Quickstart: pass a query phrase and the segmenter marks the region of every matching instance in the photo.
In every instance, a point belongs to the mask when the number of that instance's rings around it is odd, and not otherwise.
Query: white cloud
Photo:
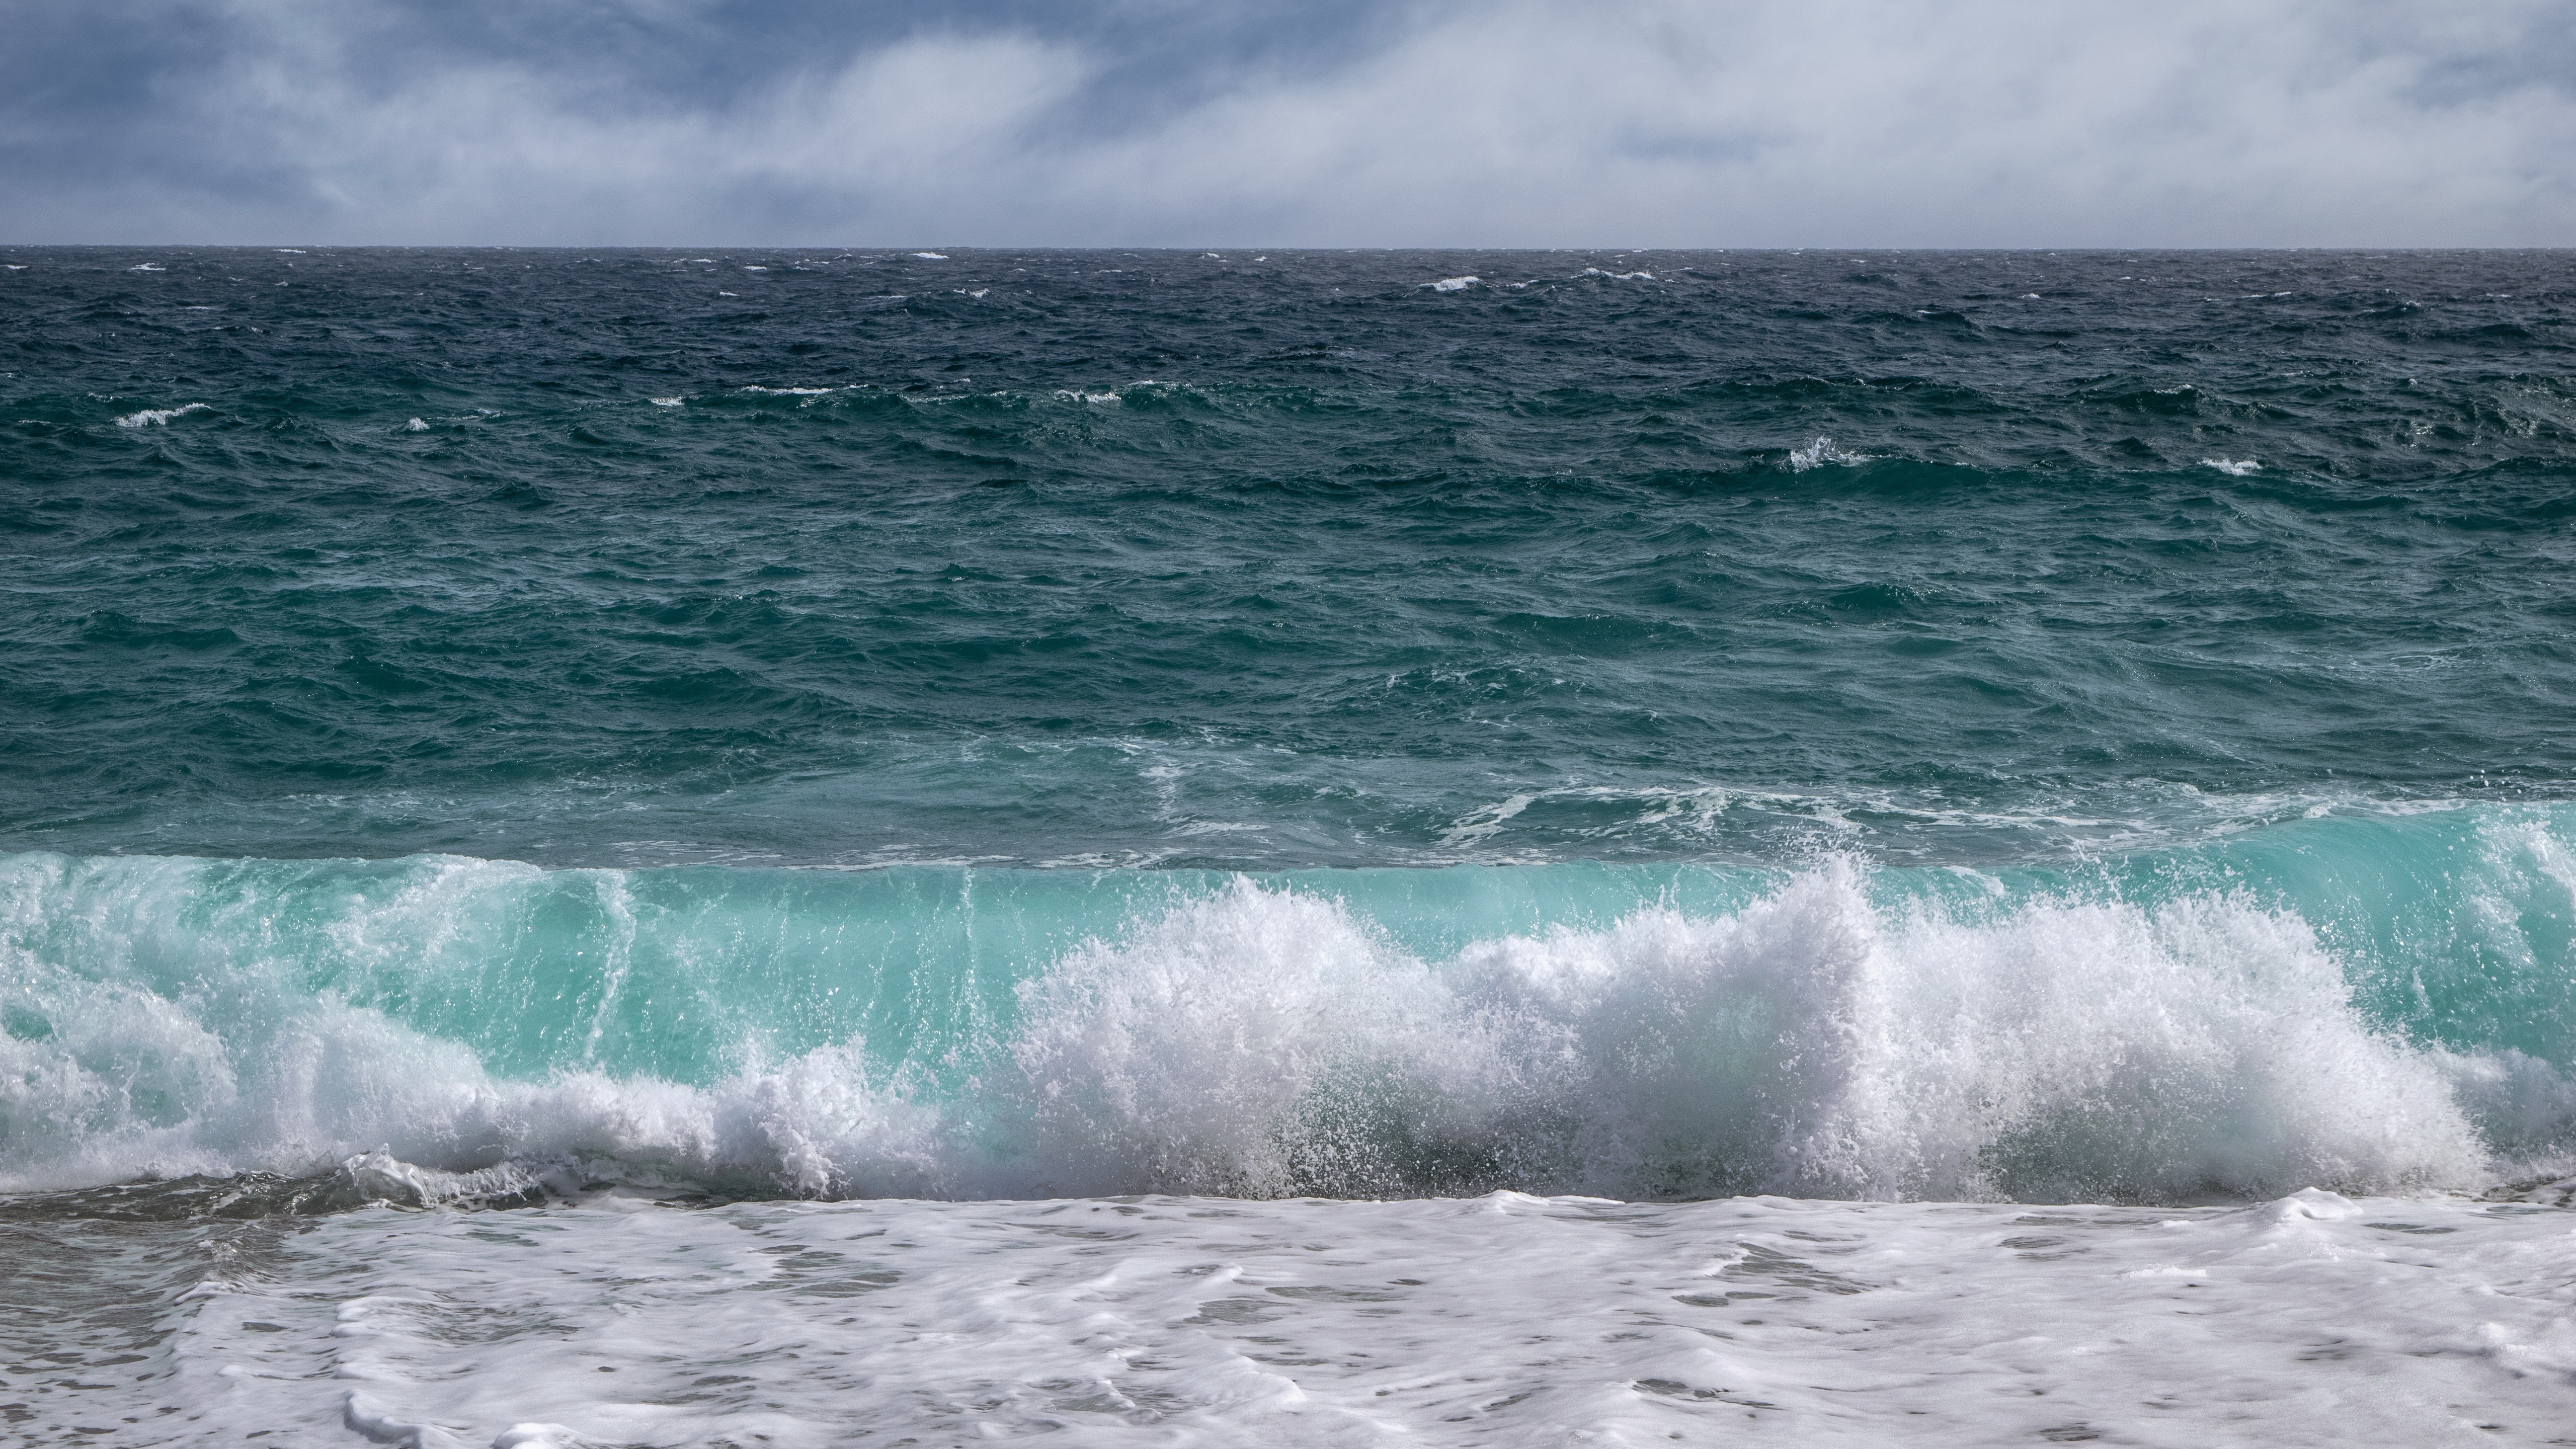
[[[230,196],[157,176],[123,190],[102,181],[35,199],[52,239],[590,243],[1494,245],[2555,245],[2576,240],[2576,97],[2568,75],[2534,63],[2560,10],[2533,0],[2464,0],[2437,11],[2408,3],[2176,0],[2154,8],[1969,0],[1903,6],[1859,0],[1667,0],[1603,7],[1523,1],[1408,12],[1376,47],[1327,66],[1269,72],[1215,60],[1142,106],[1106,88],[1134,82],[1098,38],[1018,29],[917,33],[778,73],[748,97],[714,100],[559,54],[386,66],[377,29],[304,8],[274,9],[232,65],[189,75],[164,95],[175,124],[289,184]]]

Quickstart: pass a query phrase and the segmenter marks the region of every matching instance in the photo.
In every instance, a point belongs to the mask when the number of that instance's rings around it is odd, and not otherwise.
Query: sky
[[[2576,0],[1639,0],[1635,3],[1168,0],[264,0],[0,0],[0,243],[1457,247],[2576,246]]]

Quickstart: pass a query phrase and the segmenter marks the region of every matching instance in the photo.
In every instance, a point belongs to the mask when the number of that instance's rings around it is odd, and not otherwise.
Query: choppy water
[[[245,1232],[453,1235],[359,1202],[593,1203],[523,1216],[617,1261],[602,1200],[728,1201],[656,1233],[805,1232],[785,1198],[1583,1194],[1641,1202],[1769,1192],[1815,1199],[2169,1203],[2512,1190],[2576,1168],[2576,289],[2568,254],[588,253],[12,249],[0,284],[0,1182],[28,1229],[125,1242],[111,1279],[210,1333],[181,1262]],[[542,1409],[399,1402],[332,1398],[329,1432],[480,1442]],[[984,1423],[1189,1427],[1206,1404],[1165,1383],[1167,1400],[1049,1390]],[[666,1435],[593,1405],[594,1442],[716,1442],[683,1414]],[[1637,1432],[1705,1374],[1636,1370]],[[2558,1292],[2511,1341],[2557,1365]],[[1385,1424],[1454,1439],[1439,1393]],[[1331,1215],[1381,1258],[1414,1229]],[[1345,1419],[1306,1418],[1300,1442],[1374,1442]],[[97,1288],[48,1287],[71,1323]]]
[[[2576,426],[2563,254],[1596,255],[748,254],[18,252],[4,281],[10,748],[0,830],[27,847],[253,856],[457,852],[561,864],[951,860],[1271,868],[1484,859],[1774,858],[1826,823],[1893,857],[1984,862],[2165,825],[2273,818],[2315,799],[2561,796],[2571,775],[2567,456]]]

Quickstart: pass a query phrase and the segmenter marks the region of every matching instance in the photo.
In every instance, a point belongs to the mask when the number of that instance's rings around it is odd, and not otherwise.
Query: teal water
[[[1553,1191],[2176,1198],[2300,1187],[2465,1185],[2552,1170],[2576,1149],[2576,779],[2570,260],[2560,254],[760,254],[12,250],[0,280],[0,1025],[0,1187],[75,1187],[148,1173],[311,1172],[373,1147],[455,1171],[508,1165],[789,1193]]]
[[[564,1062],[709,1086],[743,1067],[856,1039],[888,1062],[950,1062],[1010,1024],[1019,987],[1088,942],[1119,942],[1134,925],[1249,886],[1342,906],[1392,955],[1442,964],[1486,940],[1610,929],[1644,906],[1709,918],[1739,913],[1802,872],[1679,863],[1286,871],[1241,876],[1205,871],[900,867],[857,872],[727,867],[550,870],[462,857],[281,861],[19,855],[8,862],[9,948],[73,981],[106,978],[154,997],[269,1012],[280,998],[361,1005],[426,1036],[464,1043],[496,1073],[535,1077]],[[1879,869],[1862,880],[1859,898],[1884,915],[1923,911],[1978,925],[2011,918],[2037,902],[2163,903],[2208,895],[2300,917],[2350,968],[2358,1008],[2374,1025],[2459,1052],[2504,1047],[2556,1061],[2576,1055],[2576,979],[2567,971],[2576,919],[2576,812],[2563,807],[2317,818],[2201,846],[2086,863],[1979,872]],[[54,1030],[40,1009],[21,1001],[8,1022],[13,1036],[40,1041]]]

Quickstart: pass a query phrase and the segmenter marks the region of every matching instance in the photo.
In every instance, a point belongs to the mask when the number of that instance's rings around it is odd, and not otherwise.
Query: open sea
[[[0,1443],[775,1449],[1040,1438],[1069,1446],[2486,1445],[2576,1441],[2576,253],[566,251],[0,248]]]

